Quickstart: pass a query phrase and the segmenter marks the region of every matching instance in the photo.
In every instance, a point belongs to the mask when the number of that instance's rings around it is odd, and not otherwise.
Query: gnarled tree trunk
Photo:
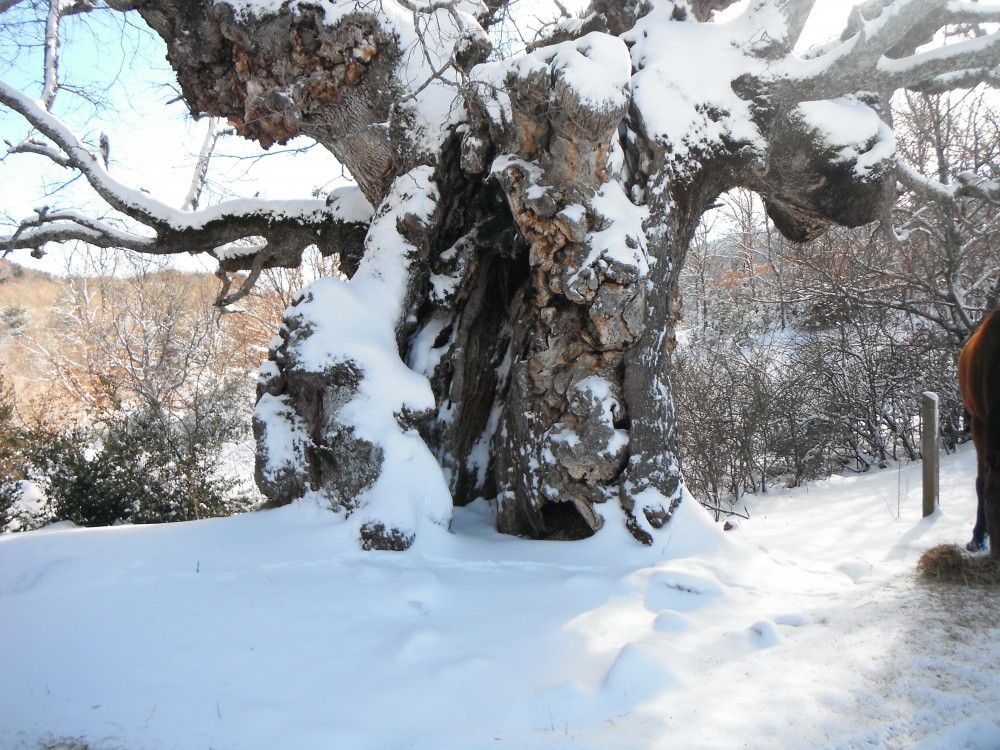
[[[512,61],[487,63],[484,32],[460,3],[419,4],[386,0],[398,12],[381,14],[360,1],[328,12],[305,3],[254,16],[253,6],[194,0],[135,2],[146,21],[164,37],[191,111],[226,117],[241,133],[266,145],[300,134],[315,138],[346,166],[375,210],[352,281],[324,280],[308,289],[286,315],[286,325],[262,372],[258,411],[259,483],[276,505],[313,493],[353,519],[366,547],[407,548],[423,520],[447,525],[450,504],[495,497],[499,530],[532,537],[573,539],[591,535],[605,524],[607,503],[621,508],[632,535],[649,544],[682,498],[670,381],[678,274],[699,217],[722,191],[741,184],[763,193],[778,229],[801,240],[833,222],[856,225],[874,218],[894,154],[873,112],[871,129],[847,144],[825,131],[814,109],[801,109],[775,66],[797,40],[809,3],[754,3],[741,27],[701,24],[720,3],[609,4],[607,17],[561,26],[550,43]],[[694,64],[676,34],[700,34],[704,50],[721,50],[711,69],[719,78],[703,91],[684,83],[683,66]],[[835,84],[819,75],[813,85],[822,97],[841,95]],[[431,467],[438,480],[418,488],[405,479]],[[767,44],[761,43],[757,19],[770,24]]]

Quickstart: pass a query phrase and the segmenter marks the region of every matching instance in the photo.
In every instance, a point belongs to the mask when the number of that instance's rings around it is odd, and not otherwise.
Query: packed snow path
[[[458,512],[452,534],[425,535],[408,553],[361,553],[346,523],[305,503],[249,516],[164,526],[85,530],[66,527],[0,538],[0,635],[5,646],[0,683],[0,748],[287,750],[547,748],[982,748],[1000,748],[1000,609],[994,591],[920,584],[911,574],[920,552],[938,543],[968,540],[974,513],[974,453],[967,447],[942,463],[942,512],[921,520],[920,466],[843,478],[755,500],[749,521],[727,534],[691,501],[672,523],[672,537],[657,549],[644,549],[613,527],[584,542],[534,542],[496,535],[484,503]]]

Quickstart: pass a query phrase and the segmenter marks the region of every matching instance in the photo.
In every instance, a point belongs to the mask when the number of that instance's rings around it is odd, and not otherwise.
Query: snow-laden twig
[[[44,45],[44,78],[42,96],[41,100],[46,110],[51,110],[56,96],[60,88],[59,75],[60,26],[63,18],[72,15],[88,12],[94,9],[95,3],[91,0],[50,0],[46,21]],[[17,3],[11,2],[7,4],[0,5],[0,14]]]
[[[901,161],[897,164],[897,176],[900,184],[918,194],[933,200],[951,202],[959,198],[972,197],[993,201],[1000,200],[1000,183],[969,172],[962,172],[956,176],[957,183],[946,184],[934,179],[923,176],[911,166]]]
[[[220,118],[214,117],[209,120],[204,140],[197,161],[189,190],[182,206],[182,210],[189,211],[197,211],[201,195],[205,185],[210,161],[218,140],[230,127]]]
[[[44,81],[42,97],[42,103],[46,110],[51,110],[58,88],[58,67],[59,27],[62,16],[63,0],[50,0],[46,23],[44,65]]]

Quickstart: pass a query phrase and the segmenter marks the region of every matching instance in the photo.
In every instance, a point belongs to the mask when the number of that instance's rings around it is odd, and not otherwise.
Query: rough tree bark
[[[925,54],[915,47],[945,23],[993,21],[996,13],[942,0],[886,0],[857,10],[843,36],[804,59],[792,53],[813,4],[808,0],[755,0],[730,24],[705,23],[733,0],[595,2],[586,19],[566,21],[523,57],[491,63],[484,27],[505,3],[466,0],[353,2],[328,7],[299,1],[271,7],[244,0],[108,0],[118,10],[136,10],[165,42],[191,113],[225,118],[243,135],[266,146],[306,134],[331,151],[350,170],[373,211],[361,217],[341,211],[257,216],[256,230],[272,247],[226,258],[227,270],[294,262],[309,232],[339,244],[352,281],[323,280],[305,291],[291,310],[261,376],[256,424],[259,484],[275,505],[313,493],[355,520],[364,547],[408,548],[422,520],[448,524],[450,504],[495,497],[499,530],[539,538],[583,538],[616,518],[641,542],[651,543],[682,500],[669,374],[679,273],[698,221],[721,192],[741,185],[761,193],[777,229],[795,241],[811,238],[833,223],[856,226],[874,219],[895,185],[893,138],[866,89],[941,84],[952,69],[984,80],[1000,60],[996,34],[957,44],[949,54]],[[20,247],[74,228],[70,217],[41,217],[23,225],[7,244]],[[440,480],[416,489],[405,478],[432,465]],[[406,387],[385,394],[386,372]],[[146,210],[130,216],[156,229]],[[18,102],[26,118],[41,114]],[[16,101],[0,88],[0,104]],[[355,322],[369,318],[362,337]]]

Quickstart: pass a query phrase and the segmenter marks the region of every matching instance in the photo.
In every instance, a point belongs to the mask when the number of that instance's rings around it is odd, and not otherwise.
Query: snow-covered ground
[[[919,466],[839,479],[757,499],[739,528],[725,534],[694,502],[686,502],[655,549],[638,548],[612,518],[597,538],[580,542],[534,542],[495,535],[485,504],[458,511],[452,534],[427,526],[408,553],[361,552],[347,527],[331,514],[303,504],[247,516],[164,526],[97,529],[56,528],[0,538],[0,748],[322,750],[419,748],[427,750],[717,748],[1000,748],[1000,607],[993,591],[920,584],[911,572],[920,553],[936,543],[968,540],[974,511],[974,453],[965,448],[942,461],[942,511],[922,521]]]

